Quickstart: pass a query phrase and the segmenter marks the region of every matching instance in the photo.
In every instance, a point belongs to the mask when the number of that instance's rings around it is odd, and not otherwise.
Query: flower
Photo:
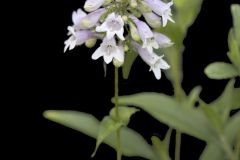
[[[162,21],[164,28],[167,24],[168,19],[169,20],[174,23],[174,21],[171,17],[172,15],[170,6],[171,7],[173,5],[173,1],[166,3],[165,3],[160,0],[145,0],[151,8],[155,13],[162,17]]]
[[[147,23],[153,28],[160,28],[162,24],[161,22],[161,18],[159,16],[152,12],[146,12],[148,13],[143,13],[143,15]]]
[[[153,33],[149,27],[145,22],[139,20],[135,17],[131,16],[132,20],[134,21],[136,25],[140,36],[142,41],[143,41],[143,46],[141,47],[146,48],[149,52],[153,52],[153,48],[158,49],[159,47],[157,42],[154,37]]]
[[[81,45],[87,41],[88,40],[94,37],[94,35],[91,31],[87,30],[85,30],[75,31],[73,27],[69,26],[68,28],[70,37],[69,38],[69,39],[64,42],[65,46],[64,48],[64,52],[66,52],[67,49],[71,50],[76,47],[74,46]]]
[[[97,9],[101,7],[105,0],[87,0],[84,5],[84,8],[87,12],[91,12],[96,10]]]
[[[140,56],[143,60],[144,61],[150,66],[150,71],[154,71],[153,72],[157,80],[158,78],[158,81],[161,77],[161,69],[165,69],[164,70],[171,68],[170,67],[164,59],[163,61],[163,56],[159,56],[155,53],[154,52],[150,52],[145,48],[144,48],[137,43],[135,42],[132,43],[135,48],[138,52]]]
[[[157,42],[159,46],[159,48],[164,48],[169,47],[173,45],[173,43],[168,37],[163,34],[156,32],[154,32],[154,37]]]
[[[92,58],[93,59],[95,60],[103,56],[104,61],[108,64],[115,58],[116,60],[120,62],[124,62],[124,50],[122,45],[117,46],[116,41],[114,38],[108,39],[109,38],[104,38],[102,43],[98,49],[93,53]]]
[[[106,9],[105,8],[101,8],[96,10],[95,11],[90,13],[84,17],[83,17],[78,26],[81,29],[89,29],[95,26],[96,26],[96,25],[99,21],[100,17],[105,13]]]
[[[102,25],[96,27],[96,31],[99,32],[107,32],[106,36],[108,40],[113,38],[115,34],[119,37],[118,38],[122,40],[122,41],[125,40],[124,35],[123,37],[124,30],[123,25],[124,27],[124,22],[121,16],[120,15],[116,15],[114,12],[109,15],[108,16],[105,21]]]
[[[74,25],[74,28],[77,28],[77,24],[78,26],[79,24],[83,18],[87,15],[82,9],[78,9],[78,10],[73,12],[72,16],[72,20]]]

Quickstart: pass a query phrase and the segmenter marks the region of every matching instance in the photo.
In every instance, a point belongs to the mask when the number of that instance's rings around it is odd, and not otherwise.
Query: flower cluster
[[[92,59],[96,60],[102,56],[106,64],[113,62],[116,67],[124,63],[124,53],[130,49],[136,51],[140,56],[150,67],[150,71],[152,71],[157,79],[161,79],[161,69],[166,69],[171,68],[164,59],[163,61],[163,56],[158,56],[153,50],[170,46],[173,44],[169,38],[161,33],[153,32],[152,29],[166,26],[168,21],[174,22],[172,18],[171,8],[173,1],[166,3],[160,0],[86,0],[84,7],[85,12],[81,9],[79,9],[72,14],[73,25],[68,27],[68,31],[69,39],[65,41],[64,53],[67,49],[71,50],[76,46],[84,44],[90,48],[95,46],[97,40],[101,40],[102,42],[100,46],[92,55]],[[145,22],[139,19],[145,19]]]

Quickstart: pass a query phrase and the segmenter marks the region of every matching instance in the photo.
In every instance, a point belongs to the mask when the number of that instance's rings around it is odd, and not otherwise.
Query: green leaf
[[[204,112],[210,123],[211,123],[213,129],[214,128],[217,131],[215,132],[221,133],[223,130],[223,122],[221,118],[221,115],[213,108],[202,102],[200,107]]]
[[[198,86],[193,89],[191,91],[187,97],[186,98],[184,102],[183,101],[183,106],[188,108],[195,107],[195,105],[194,107],[196,101],[198,101],[200,93],[202,89],[201,86]]]
[[[155,118],[161,122],[165,123],[170,126],[183,132],[196,137],[203,140],[208,141],[216,140],[215,139],[215,133],[208,122],[208,120],[204,115],[203,113],[194,108],[187,108],[179,106],[179,104],[172,98],[163,94],[155,93],[139,93],[141,94],[137,94],[128,96],[124,96],[119,98],[119,102],[124,105],[131,105],[140,107],[142,109],[147,112]]]
[[[231,80],[226,86],[223,92],[220,97],[211,103],[210,106],[214,108],[217,112],[218,111],[222,118],[223,122],[225,122],[229,116],[229,114],[231,110],[240,108],[240,100],[239,102],[240,96],[240,88],[236,89],[234,87],[235,80]]]
[[[170,138],[172,131],[172,129],[169,129],[166,135],[164,140],[162,142],[158,137],[154,136],[151,138],[155,152],[158,158],[158,159],[163,160],[169,160],[171,159],[169,155],[169,148],[170,142]]]
[[[215,145],[217,144],[209,143],[211,144],[207,144],[207,145],[202,153],[200,157],[200,160],[225,160],[225,158],[224,151],[223,151],[221,146],[219,145]]]
[[[113,120],[118,121],[125,125],[126,126],[127,126],[129,122],[132,115],[138,111],[140,110],[133,107],[120,106],[118,109],[118,118],[116,115],[116,107],[113,108],[110,112],[110,116]]]
[[[238,41],[238,45],[240,48],[240,29],[239,31],[240,25],[240,5],[234,4],[232,6],[231,4],[231,9],[233,18],[234,30],[236,37],[237,43]]]
[[[101,121],[100,126],[100,127],[98,135],[95,149],[91,157],[95,156],[97,150],[99,146],[104,140],[106,138],[111,134],[117,131],[122,125],[122,123],[112,120],[109,116],[107,116]]]
[[[234,145],[235,140],[236,140],[238,135],[240,135],[240,111],[238,111],[235,115],[230,118],[227,123],[225,129],[225,133],[226,137],[230,144]]]
[[[89,114],[81,112],[73,111],[62,111],[50,110],[44,112],[44,117],[55,122],[83,133],[91,137],[96,139],[98,135],[99,131],[100,122],[93,116]],[[142,157],[148,159],[154,159],[154,154],[152,150],[150,145],[146,142],[142,136],[133,130],[129,128],[125,127],[121,127],[121,139],[122,151],[123,155],[128,156],[137,156]],[[113,148],[116,149],[116,135],[112,134],[103,141],[103,142],[107,144]]]
[[[132,48],[130,52],[129,50],[125,55],[125,59],[124,63],[122,67],[122,71],[123,77],[124,79],[128,79],[130,71],[131,71],[131,68],[138,55],[136,52],[132,51]]]
[[[215,62],[211,64],[206,67],[204,73],[205,71],[205,74],[209,77],[207,78],[214,79],[226,79],[238,76],[238,72],[236,68],[232,65],[224,62]]]
[[[232,63],[237,67],[238,67],[239,70],[240,68],[240,43],[238,47],[238,43],[237,40],[233,34],[233,30],[232,29],[229,31],[228,42],[229,49],[230,51],[228,52],[228,56]]]

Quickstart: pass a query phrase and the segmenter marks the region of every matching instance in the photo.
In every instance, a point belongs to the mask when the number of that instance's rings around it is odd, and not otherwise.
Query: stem
[[[175,147],[175,160],[180,160],[180,156],[181,146],[181,132],[177,130],[176,131],[176,138],[175,142],[176,140],[175,144],[176,142]]]
[[[119,68],[115,67],[115,80],[114,85],[115,91],[115,95],[114,100],[115,98],[116,115],[117,119],[119,119],[119,113],[118,98],[118,91],[119,93],[118,86],[118,69]],[[120,127],[117,131],[116,135],[116,139],[117,153],[117,160],[121,160],[121,155],[122,155],[121,151],[121,147],[120,134],[121,129]]]
[[[231,149],[231,148],[229,144],[226,140],[224,136],[222,135],[220,135],[220,139],[222,143],[222,146],[224,150],[227,155],[229,160],[235,160],[233,152]]]

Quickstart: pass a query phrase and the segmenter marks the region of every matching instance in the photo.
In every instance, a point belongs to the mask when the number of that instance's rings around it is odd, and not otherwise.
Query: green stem
[[[119,68],[115,67],[115,82],[114,84],[115,88],[114,86],[115,90],[115,95],[114,100],[115,98],[116,115],[117,119],[119,119],[119,112],[118,97],[118,91],[119,93],[118,86],[118,69]],[[120,127],[117,131],[116,135],[116,139],[117,153],[117,160],[121,160],[122,153],[121,152],[121,142],[120,137],[121,139],[120,134],[121,130]]]
[[[181,146],[181,132],[177,130],[176,131],[176,138],[175,142],[176,140],[175,144],[176,142],[175,147],[175,160],[180,160],[180,156]]]

